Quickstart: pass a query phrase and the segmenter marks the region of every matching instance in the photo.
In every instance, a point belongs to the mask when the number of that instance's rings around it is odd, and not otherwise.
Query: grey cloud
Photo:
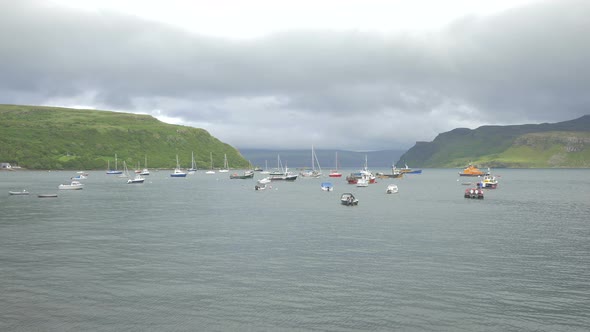
[[[470,126],[568,120],[589,113],[590,50],[584,34],[590,30],[590,23],[585,14],[590,11],[590,2],[573,1],[542,1],[487,17],[465,17],[442,30],[428,33],[380,35],[350,31],[308,31],[284,32],[253,40],[232,40],[202,36],[160,24],[110,12],[82,12],[47,6],[41,1],[0,2],[0,73],[0,99],[6,103],[40,104],[58,100],[62,105],[90,104],[103,109],[115,109],[151,113],[157,109],[164,115],[181,119],[188,124],[208,124],[207,130],[227,143],[245,147],[306,147],[323,141],[325,147],[359,149],[409,147],[417,140],[431,140],[438,132],[452,129],[459,125]],[[265,136],[252,137],[253,128]]]

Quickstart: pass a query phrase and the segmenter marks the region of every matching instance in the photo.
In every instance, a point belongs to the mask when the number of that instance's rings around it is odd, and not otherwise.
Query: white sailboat
[[[210,170],[205,172],[207,173],[205,174],[215,174],[215,171],[213,169],[213,163],[212,152],[210,152]]]
[[[173,173],[170,174],[171,177],[186,177],[187,175],[187,173],[181,170],[179,163],[178,156],[179,155],[176,155],[176,159],[177,163],[176,168],[175,168]]]
[[[268,174],[271,172],[268,169],[268,162],[269,161],[265,160],[265,169],[259,173],[262,174]]]
[[[145,156],[144,168],[143,169],[140,173],[141,177],[142,176],[150,175],[150,172],[148,168],[147,167],[147,156]]]
[[[144,179],[138,172],[133,179],[131,178],[125,161],[124,162],[124,172],[127,178],[128,177],[130,178],[127,180],[127,184],[140,184],[144,182]]]
[[[221,173],[225,173],[229,172],[229,167],[227,157],[225,153],[224,155],[224,164],[223,168],[218,171]]]
[[[300,175],[304,177],[310,177],[317,178],[321,176],[321,168],[319,164],[319,162],[315,153],[313,145],[312,146],[311,153],[311,157],[312,169],[310,170],[300,172]],[[317,163],[318,168],[316,169],[315,167]]]
[[[191,168],[188,169],[188,174],[191,175],[195,174],[196,170],[197,172],[196,165],[194,157],[194,152],[192,152],[191,155]]]

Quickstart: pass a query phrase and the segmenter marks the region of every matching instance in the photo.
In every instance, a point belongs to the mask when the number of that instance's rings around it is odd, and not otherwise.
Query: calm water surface
[[[202,171],[186,178],[170,178],[168,171],[153,172],[143,185],[126,185],[124,179],[92,171],[82,191],[58,191],[56,186],[67,181],[74,172],[0,172],[0,331],[308,331],[390,331],[586,331],[590,325],[590,170],[496,170],[501,179],[497,190],[487,190],[485,200],[464,199],[462,182],[474,179],[457,177],[457,170],[427,169],[423,173],[359,188],[346,184],[344,179],[299,179],[292,183],[274,182],[272,190],[254,191],[254,180],[230,180],[228,174],[205,175]],[[360,199],[359,207],[340,206],[339,194],[351,191]],[[320,191],[321,181],[333,181],[335,192]],[[397,183],[399,194],[385,195],[387,183]],[[31,196],[8,196],[8,190],[30,190]],[[58,199],[37,199],[37,193],[59,193]]]

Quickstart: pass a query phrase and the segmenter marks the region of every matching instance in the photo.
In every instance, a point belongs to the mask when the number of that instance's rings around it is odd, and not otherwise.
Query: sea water
[[[390,331],[585,331],[590,325],[590,170],[498,169],[499,188],[485,191],[484,200],[464,199],[465,181],[476,182],[476,178],[459,178],[457,169],[425,169],[421,175],[408,175],[400,179],[381,180],[363,189],[346,183],[345,178],[298,179],[294,182],[273,182],[263,191],[253,190],[257,179],[230,179],[228,174],[205,175],[203,170],[185,178],[171,178],[168,171],[153,172],[142,185],[126,185],[126,179],[96,171],[91,172],[82,191],[57,191],[58,184],[67,183],[74,172],[0,171],[0,331]],[[359,206],[351,207],[340,205],[340,194],[351,191],[359,200]],[[386,186],[392,182],[399,187],[399,194],[385,194]],[[28,196],[9,196],[8,191],[26,189],[32,194]],[[321,191],[320,182],[332,181],[335,191]],[[40,193],[57,193],[59,198],[37,198]]]

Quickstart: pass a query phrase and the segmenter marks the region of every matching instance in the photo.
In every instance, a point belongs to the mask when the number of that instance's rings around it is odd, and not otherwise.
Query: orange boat
[[[480,176],[485,175],[485,172],[482,171],[478,169],[478,168],[471,164],[469,164],[467,168],[466,168],[461,172],[459,172],[459,176],[471,176],[475,177],[476,176]]]

